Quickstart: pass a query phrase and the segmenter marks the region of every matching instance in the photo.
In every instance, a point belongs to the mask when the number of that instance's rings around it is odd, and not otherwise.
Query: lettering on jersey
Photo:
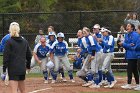
[[[46,46],[44,49],[42,46],[39,46],[37,50],[37,56],[41,58],[47,57],[46,56],[46,55],[49,51],[49,47]]]
[[[39,49],[38,52],[43,56],[45,56],[48,52],[49,51],[44,51],[41,49]]]
[[[64,49],[65,51],[66,47],[62,46],[56,46],[56,49],[59,50],[61,51],[59,52],[63,52]]]

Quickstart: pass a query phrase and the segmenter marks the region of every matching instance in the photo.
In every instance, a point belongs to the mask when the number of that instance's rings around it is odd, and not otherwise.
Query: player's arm
[[[90,62],[94,59],[95,55],[96,50],[95,52],[96,48],[95,43],[93,37],[91,36],[89,36],[89,40],[91,44],[92,49],[91,54],[91,58],[90,56],[89,62]]]
[[[52,45],[51,47],[50,45],[50,59],[53,63],[54,61],[53,62],[54,57],[54,50],[56,49],[54,49],[57,42],[56,40]]]
[[[36,61],[37,61],[40,65],[41,61],[38,57],[34,51],[33,54],[33,55]]]
[[[37,61],[40,65],[41,61],[38,57],[37,54],[37,50],[40,45],[41,44],[37,44],[34,49],[33,54],[34,57],[36,61]]]
[[[54,54],[52,51],[50,54],[50,59],[53,63]]]

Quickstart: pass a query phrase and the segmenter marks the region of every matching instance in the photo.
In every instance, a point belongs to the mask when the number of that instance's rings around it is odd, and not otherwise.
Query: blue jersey
[[[102,40],[103,36],[101,33],[102,32],[97,32],[99,33],[94,34],[97,38],[101,38]],[[98,43],[101,48],[103,47],[101,43]]]
[[[133,43],[135,46],[139,36],[137,32],[135,31],[131,31],[133,32],[128,33],[125,35],[125,39],[123,44],[123,48],[124,47],[126,51],[125,55],[126,59],[137,59],[136,52],[137,51],[133,50],[131,44]]]
[[[58,41],[56,39],[53,41],[52,42],[49,38],[47,41],[47,42],[51,47],[52,45],[55,41]]]
[[[110,53],[114,52],[114,48],[115,44],[114,37],[111,35],[107,35],[109,36],[104,36],[103,39],[102,43],[103,49],[103,53]]]
[[[1,41],[0,46],[0,52],[3,52],[5,47],[5,45],[8,39],[10,39],[10,34],[8,34],[4,36]]]
[[[85,37],[87,45],[87,49],[89,54],[92,54],[92,52],[94,49],[97,53],[98,52],[101,50],[101,46],[100,48],[98,43],[97,45],[97,41],[90,35],[89,35]]]
[[[39,43],[35,46],[34,51],[39,58],[45,58],[47,55],[48,52],[49,54],[50,46],[46,44],[46,46],[44,47]]]
[[[78,43],[77,41],[78,47],[80,47],[82,51],[81,52],[80,54],[82,55],[87,52],[87,46],[86,42],[85,37],[81,37],[83,38],[78,38]]]
[[[82,40],[81,39],[83,38],[78,38],[77,44],[79,45],[77,46],[81,48],[82,44]]]
[[[103,37],[101,33],[100,32],[95,34],[97,38],[102,38]]]
[[[65,56],[63,55],[67,54],[68,50],[68,45],[66,41],[61,42],[55,41],[52,45],[50,49],[51,50],[49,51],[54,53],[54,55],[59,56]]]

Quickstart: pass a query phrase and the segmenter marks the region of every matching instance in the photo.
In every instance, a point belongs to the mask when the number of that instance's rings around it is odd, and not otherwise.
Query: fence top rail
[[[63,11],[58,12],[54,11],[55,12],[24,12],[10,13],[0,13],[0,15],[17,15],[30,14],[55,14],[68,13],[91,13],[104,12],[137,12],[137,10],[99,10],[97,11],[67,11],[61,12]]]
[[[106,12],[138,12],[135,10],[99,10],[97,11],[67,11],[70,12],[76,13],[74,12],[80,13],[78,12],[87,13],[93,13]]]

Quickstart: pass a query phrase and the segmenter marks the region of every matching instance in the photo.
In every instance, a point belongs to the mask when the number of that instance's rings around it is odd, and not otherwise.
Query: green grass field
[[[28,77],[30,78],[31,77],[42,77],[43,76],[42,73],[31,73],[26,76]],[[115,76],[126,77],[126,72],[114,72],[114,74]],[[73,75],[74,73],[74,78],[76,76],[76,72],[74,71]],[[66,71],[65,76],[68,76],[67,72]]]

